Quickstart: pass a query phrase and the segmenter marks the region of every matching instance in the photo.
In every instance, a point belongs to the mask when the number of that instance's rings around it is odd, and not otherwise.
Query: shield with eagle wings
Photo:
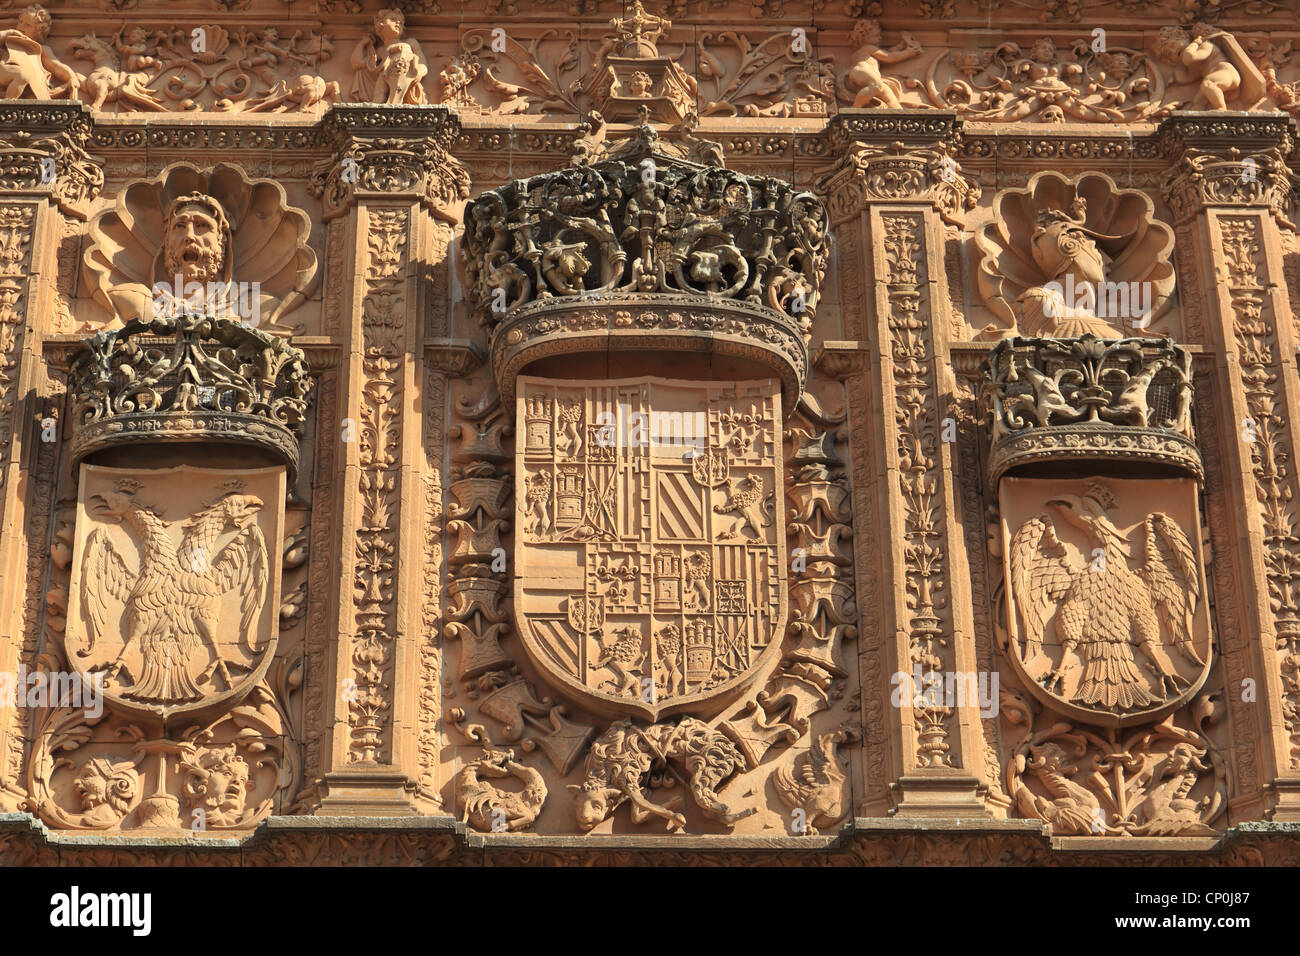
[[[85,464],[81,467],[66,635],[69,661],[84,677],[102,676],[104,695],[123,710],[163,717],[208,709],[244,696],[265,674],[276,647],[286,474],[283,466],[233,471],[186,466],[160,469],[128,469]]]
[[[1087,723],[1121,727],[1158,719],[1193,698],[1208,677],[1212,643],[1200,546],[1201,535],[1195,484],[1189,480],[1057,479],[1005,478],[999,483],[1010,661],[1029,690],[1052,709]]]
[[[776,381],[697,382],[652,378],[606,380],[596,384],[521,376],[517,384],[516,527],[514,608],[520,635],[532,661],[559,690],[596,713],[651,719],[688,709],[700,714],[734,699],[763,672],[779,652],[787,607],[780,383]]]

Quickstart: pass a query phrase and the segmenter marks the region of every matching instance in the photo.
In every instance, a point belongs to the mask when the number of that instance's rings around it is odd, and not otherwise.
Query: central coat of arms
[[[520,516],[515,538],[515,611],[522,640],[534,662],[554,683],[591,710],[611,716],[640,716],[651,720],[689,708],[694,712],[724,705],[747,687],[779,650],[787,606],[779,381],[693,383],[655,378],[608,380],[596,385],[521,377],[517,387],[517,499]]]

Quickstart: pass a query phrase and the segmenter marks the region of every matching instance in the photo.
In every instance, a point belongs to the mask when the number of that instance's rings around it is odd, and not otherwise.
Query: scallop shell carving
[[[92,221],[84,260],[93,297],[123,322],[152,315],[155,283],[173,284],[163,265],[164,225],[169,207],[177,198],[198,192],[220,203],[231,228],[231,280],[257,290],[260,329],[284,337],[302,328],[281,321],[311,295],[318,280],[318,257],[309,244],[311,222],[305,211],[288,205],[283,187],[268,179],[250,179],[238,166],[222,164],[203,170],[184,162],[168,166],[156,178],[132,182],[119,193],[115,205],[98,213]]]

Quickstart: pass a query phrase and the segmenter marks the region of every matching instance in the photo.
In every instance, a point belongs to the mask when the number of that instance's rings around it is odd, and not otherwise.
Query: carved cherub
[[[164,111],[168,108],[147,85],[153,80],[145,70],[138,67],[140,63],[158,64],[154,58],[132,53],[126,60],[135,65],[121,71],[115,67],[119,57],[109,44],[91,32],[72,42],[71,49],[75,58],[89,60],[94,68],[80,86],[80,97],[96,112],[109,103],[116,103],[121,110]],[[114,38],[117,50],[123,49]]]
[[[351,65],[356,72],[351,93],[353,101],[388,104],[422,105],[428,102],[422,83],[429,70],[418,40],[408,37],[404,39],[405,19],[401,9],[384,8],[375,15],[373,33],[358,43],[351,56]]]
[[[1190,36],[1181,26],[1170,26],[1162,29],[1156,42],[1156,52],[1163,59],[1175,66],[1174,83],[1198,82],[1199,90],[1191,105],[1193,109],[1226,110],[1228,100],[1233,98],[1235,107],[1245,110],[1253,109],[1267,96],[1265,77],[1231,34],[1203,23],[1197,23]]]
[[[319,104],[337,102],[340,94],[338,83],[333,81],[327,83],[322,77],[302,73],[292,81],[281,80],[263,95],[246,101],[243,111],[253,112],[309,111]]]
[[[3,59],[0,63],[0,84],[4,88],[3,99],[33,98],[41,100],[71,98],[76,96],[80,81],[76,72],[56,57],[45,44],[49,34],[52,22],[50,14],[40,5],[32,5],[19,14],[17,27],[0,31],[0,46],[3,50]]]
[[[883,77],[879,65],[901,62],[919,55],[922,48],[911,34],[904,32],[902,42],[890,50],[881,49],[881,28],[876,20],[868,19],[857,21],[850,38],[858,46],[853,55],[853,64],[847,76],[847,93],[854,97],[852,105],[857,109],[877,104],[886,108],[900,108],[901,87],[896,79]]]

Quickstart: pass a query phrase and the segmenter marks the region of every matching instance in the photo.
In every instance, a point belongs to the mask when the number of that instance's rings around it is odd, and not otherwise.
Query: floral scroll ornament
[[[244,300],[252,296],[258,326],[272,334],[289,335],[302,327],[281,322],[310,296],[318,279],[317,255],[309,245],[310,221],[305,212],[287,205],[283,187],[269,179],[251,180],[237,166],[222,164],[204,171],[180,162],[169,167],[152,180],[138,180],[122,190],[115,205],[99,213],[91,223],[89,247],[84,257],[95,299],[123,323],[138,319],[146,321],[155,316],[160,287],[174,288],[179,274],[183,288],[192,282],[228,290],[236,283]],[[220,297],[228,308],[231,296]]]

